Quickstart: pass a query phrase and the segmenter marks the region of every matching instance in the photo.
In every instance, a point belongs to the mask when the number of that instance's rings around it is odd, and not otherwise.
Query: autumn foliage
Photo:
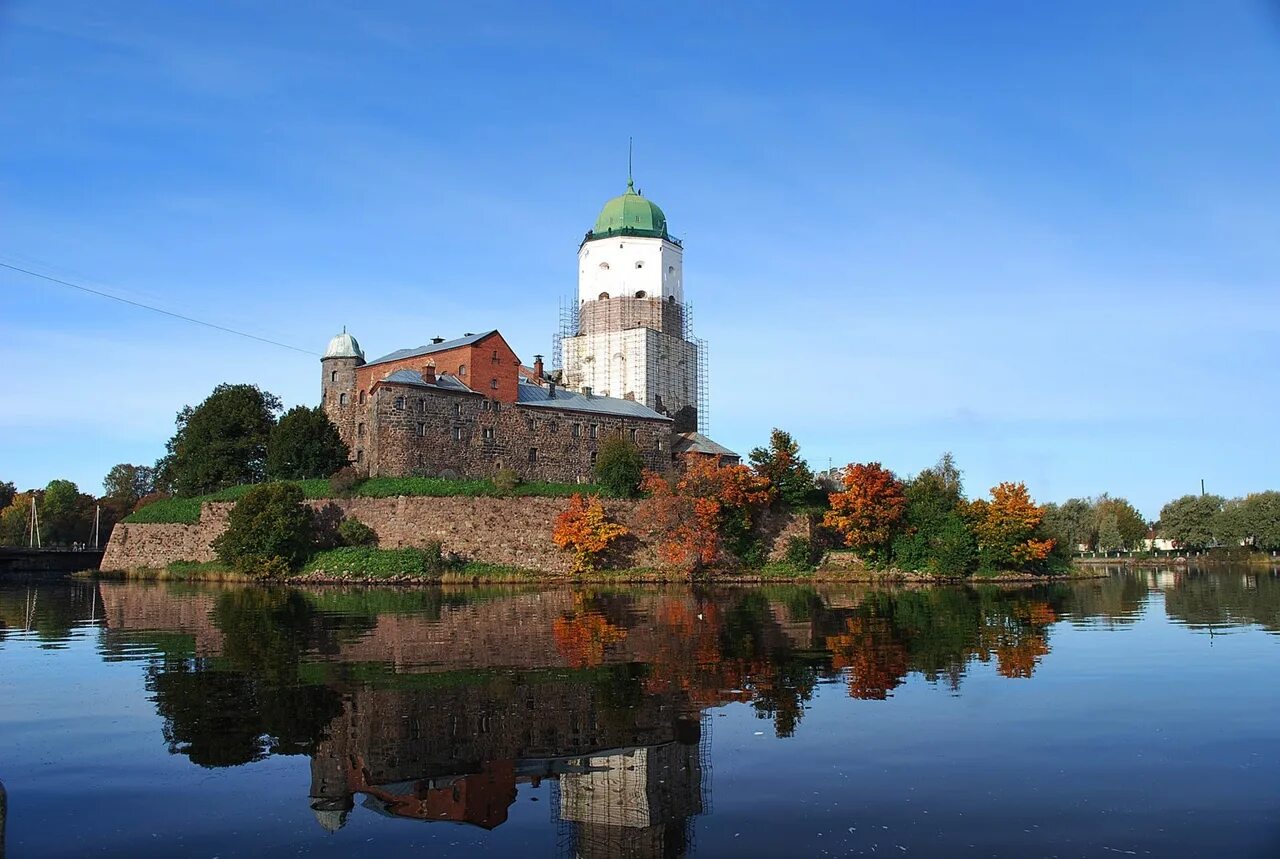
[[[590,594],[575,593],[573,611],[555,618],[552,631],[557,650],[571,668],[588,668],[597,667],[603,663],[605,650],[609,646],[624,641],[627,635],[626,629],[611,622],[594,604]]]
[[[574,572],[579,573],[595,571],[599,557],[612,542],[630,533],[624,525],[609,521],[599,496],[585,497],[579,493],[570,497],[569,505],[555,520],[552,536],[553,541],[557,546],[574,552]]]
[[[886,551],[895,529],[904,516],[907,504],[902,484],[891,471],[874,462],[866,464],[849,464],[842,475],[844,490],[830,494],[830,509],[824,514],[823,525],[839,533],[846,545],[875,558]]]
[[[641,489],[647,495],[638,512],[650,532],[658,538],[657,551],[663,563],[692,571],[723,561],[726,537],[750,532],[755,514],[772,500],[773,494],[769,481],[741,465],[723,465],[714,459],[699,457],[686,460],[684,471],[674,482],[652,471],[645,471]]]
[[[990,500],[976,500],[969,505],[969,515],[978,543],[982,565],[989,569],[1013,569],[1034,568],[1043,564],[1049,557],[1055,542],[1040,535],[1040,527],[1044,514],[1044,508],[1033,503],[1024,484],[1006,482],[993,487]]]

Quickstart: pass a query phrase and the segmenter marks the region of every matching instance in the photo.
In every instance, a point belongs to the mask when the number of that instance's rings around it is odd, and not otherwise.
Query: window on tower
[[[635,266],[636,269],[641,269],[645,266],[644,265],[643,261],[636,261]]]
[[[647,292],[644,290],[640,290],[635,293],[635,298],[642,299],[647,297]]]
[[[610,298],[609,292],[601,292],[598,297],[599,300],[606,300]]]
[[[346,393],[339,393],[339,405],[346,406],[348,401]]]
[[[599,269],[604,270],[609,270],[610,266],[608,262],[601,262],[599,265]]]

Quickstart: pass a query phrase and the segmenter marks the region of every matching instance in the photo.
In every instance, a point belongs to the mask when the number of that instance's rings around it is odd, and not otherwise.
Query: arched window
[[[466,364],[460,364],[458,370],[458,375],[461,377],[465,377],[467,372]]]
[[[675,297],[675,295],[668,296],[668,303],[673,304],[675,303]]]
[[[635,298],[642,299],[647,297],[647,294],[645,290],[640,290],[635,293]]]
[[[599,265],[599,269],[604,270],[609,270],[610,266],[608,262],[601,262]]]
[[[360,404],[364,404],[366,397],[366,393],[363,389],[359,393],[358,399]]]
[[[330,382],[336,382],[337,380],[337,371],[336,370],[331,372]]]
[[[339,398],[339,405],[344,406],[348,404],[347,393],[340,393]]]
[[[669,266],[667,271],[668,275],[674,275],[674,266]]]
[[[601,292],[598,297],[599,300],[606,300],[610,298],[609,292]]]
[[[642,269],[644,266],[644,262],[642,261],[636,261],[635,266],[636,269]]]

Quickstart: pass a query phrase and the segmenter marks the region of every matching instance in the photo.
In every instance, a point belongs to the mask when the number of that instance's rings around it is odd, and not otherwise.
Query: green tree
[[[932,572],[937,575],[958,576],[972,572],[977,563],[977,545],[972,530],[960,512],[963,496],[962,476],[950,453],[945,453],[935,466],[924,470],[906,483],[903,490],[907,503],[903,530],[892,542],[893,565],[903,569]]]
[[[619,435],[605,439],[599,447],[595,471],[597,482],[609,493],[617,497],[635,497],[638,493],[638,488],[643,476],[644,462],[638,447],[627,439]]]
[[[226,531],[213,541],[213,547],[220,560],[243,572],[260,575],[272,575],[295,569],[306,559],[314,543],[314,515],[312,509],[304,504],[302,490],[294,484],[274,483],[254,487],[238,500],[230,512]]]
[[[284,414],[276,425],[271,429],[267,445],[266,471],[269,478],[275,480],[293,480],[326,477],[348,464],[350,454],[337,429],[321,407],[296,406]]]
[[[29,531],[32,505],[35,493],[29,492],[15,494],[10,504],[0,511],[0,545],[9,546],[27,546],[29,542]]]
[[[75,542],[88,542],[91,533],[94,501],[91,496],[80,493],[75,483],[67,480],[53,480],[46,487],[39,503],[39,514],[43,540],[48,545],[65,545]]]
[[[799,453],[799,446],[788,432],[775,428],[771,432],[768,448],[758,447],[749,452],[749,459],[756,473],[769,479],[784,503],[793,507],[815,503],[817,496],[813,472]]]
[[[1280,550],[1280,491],[1266,491],[1248,495],[1243,502],[1243,508],[1246,533],[1255,547],[1268,551]]]
[[[1227,547],[1238,547],[1249,535],[1250,530],[1244,500],[1236,498],[1224,501],[1221,509],[1216,512],[1211,522],[1211,530],[1215,545]]]
[[[0,482],[0,511],[7,507],[12,503],[14,498],[17,493],[15,484],[11,482]]]
[[[1104,550],[1133,549],[1140,548],[1148,533],[1148,526],[1144,518],[1128,500],[1123,498],[1113,498],[1104,493],[1094,503],[1095,529],[1099,548]],[[1103,537],[1104,524],[1106,529],[1106,538]]]
[[[1060,505],[1052,503],[1045,505],[1043,524],[1046,531],[1054,536],[1055,541],[1070,551],[1074,551],[1082,545],[1092,548],[1097,546],[1096,519],[1093,503],[1086,499],[1072,498]]]
[[[104,479],[103,483],[105,499],[111,499],[118,502],[120,507],[127,512],[132,510],[139,499],[155,490],[155,469],[148,466],[141,466],[125,463],[121,463],[112,467]]]
[[[1159,527],[1161,535],[1176,542],[1179,546],[1194,549],[1202,549],[1214,544],[1213,522],[1216,516],[1223,507],[1224,499],[1216,495],[1186,495],[1165,505],[1161,511]]]
[[[167,444],[168,455],[157,465],[160,470],[159,486],[184,496],[200,495],[236,485],[261,482],[265,477],[268,439],[281,405],[279,398],[250,384],[220,384],[199,406],[183,408],[176,417],[177,431]]]

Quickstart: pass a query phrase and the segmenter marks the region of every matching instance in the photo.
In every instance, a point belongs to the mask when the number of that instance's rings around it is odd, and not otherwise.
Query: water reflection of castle
[[[693,819],[709,807],[707,707],[746,702],[783,737],[795,731],[818,682],[841,682],[853,699],[883,700],[913,672],[955,689],[973,661],[990,662],[1007,678],[1028,678],[1048,652],[1048,629],[1060,616],[1127,615],[1143,594],[1128,584],[1068,589],[941,589],[890,593],[853,589],[636,590],[599,592],[198,590],[101,583],[107,630],[104,649],[147,653],[149,682],[170,749],[204,766],[230,766],[274,754],[307,754],[311,760],[310,805],[322,827],[338,831],[355,805],[401,819],[462,822],[490,829],[505,823],[520,786],[550,780],[564,852],[584,856],[679,856],[689,852]]]

